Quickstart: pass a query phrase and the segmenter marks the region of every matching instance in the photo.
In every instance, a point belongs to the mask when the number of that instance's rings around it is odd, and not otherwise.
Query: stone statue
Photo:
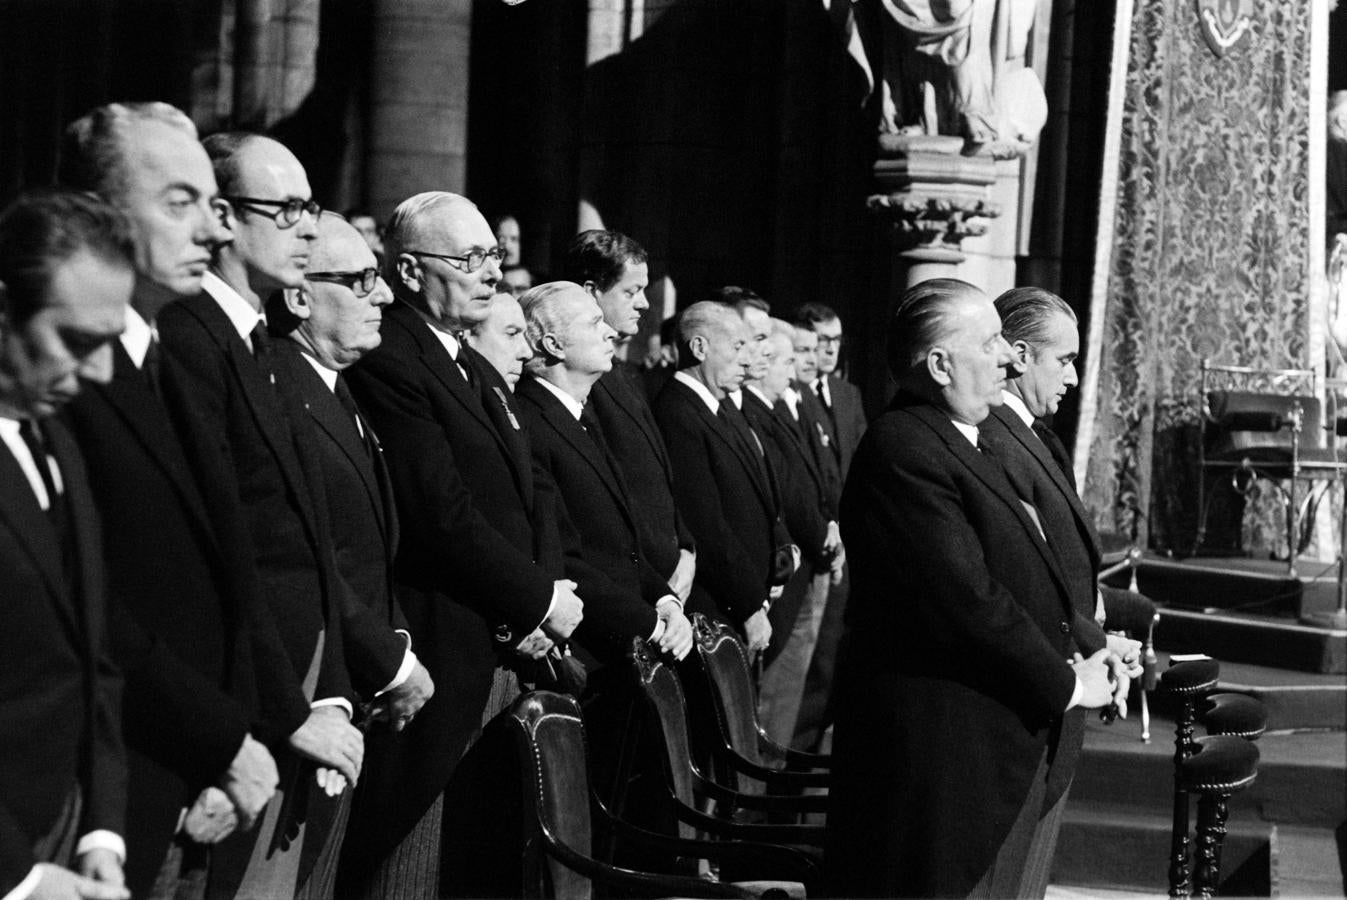
[[[1005,159],[1022,155],[1033,145],[1047,118],[1046,98],[1035,72],[1026,66],[1026,53],[1038,0],[877,0],[885,14],[878,17],[883,58],[871,62],[879,83],[882,107],[881,132],[897,134],[955,135],[965,139],[965,152]]]

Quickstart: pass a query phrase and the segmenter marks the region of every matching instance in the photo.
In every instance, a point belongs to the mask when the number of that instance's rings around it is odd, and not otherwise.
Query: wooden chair
[[[581,712],[573,697],[539,690],[525,695],[515,702],[509,713],[520,753],[525,813],[525,830],[522,859],[524,892],[530,897],[587,900],[595,895],[596,884],[613,896],[656,896],[759,898],[767,900],[805,896],[803,883],[770,879],[732,883],[621,868],[595,859],[590,850],[595,818],[603,827],[621,831],[624,837],[660,848],[673,863],[682,858],[710,859],[725,867],[759,864],[775,865],[777,872],[804,873],[817,881],[817,870],[809,860],[789,855],[783,848],[677,839],[648,832],[612,818],[591,794],[586,773],[586,749]]]
[[[1219,680],[1219,663],[1206,657],[1177,663],[1162,675],[1162,686],[1181,700],[1176,726],[1174,815],[1169,878],[1169,897],[1214,896],[1219,882],[1221,849],[1226,830],[1229,796],[1255,781],[1259,754],[1251,741],[1261,735],[1266,725],[1266,712],[1258,701],[1241,695],[1211,693]],[[1191,865],[1189,831],[1190,796],[1198,795],[1196,872]],[[1197,721],[1203,721],[1209,734],[1201,738],[1193,736]]]
[[[695,737],[698,733],[717,766],[713,770],[722,782],[745,792],[760,792],[758,785],[765,784],[769,793],[792,793],[808,788],[827,788],[831,756],[797,751],[774,742],[765,732],[757,719],[757,700],[747,650],[730,626],[694,613],[694,651],[684,662],[683,673],[695,684],[688,685],[689,703]],[[815,794],[800,798],[800,812],[821,812],[826,810],[826,795]]]
[[[1148,744],[1151,739],[1148,694],[1158,685],[1158,660],[1154,647],[1154,628],[1160,617],[1154,602],[1144,595],[1136,592],[1134,575],[1133,587],[1128,592],[1119,589],[1103,588],[1106,619],[1104,627],[1106,631],[1120,631],[1142,643],[1142,674],[1138,688],[1141,725],[1141,741]]]
[[[677,673],[639,639],[634,639],[632,659],[633,672],[663,748],[661,762],[665,779],[664,801],[672,818],[680,822],[680,834],[687,836],[700,832],[720,840],[750,840],[803,848],[823,848],[824,832],[822,826],[791,824],[767,824],[745,821],[748,815],[756,813],[796,814],[800,809],[798,796],[743,793],[721,784],[708,776],[693,756],[685,696]]]

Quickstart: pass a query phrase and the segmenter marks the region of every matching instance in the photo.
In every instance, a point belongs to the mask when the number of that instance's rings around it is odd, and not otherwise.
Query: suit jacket
[[[771,483],[761,475],[761,467],[690,387],[672,378],[656,400],[654,412],[667,446],[674,473],[674,496],[698,547],[696,580],[705,591],[706,600],[691,597],[688,609],[713,615],[739,627],[760,608],[768,595],[772,550],[789,541],[777,507],[778,501]]]
[[[778,417],[770,406],[753,392],[746,389],[743,393],[743,413],[763,443],[765,452],[778,479],[783,520],[792,539],[801,549],[805,559],[819,568],[826,568],[828,562],[821,555],[827,535],[827,524],[836,514],[830,512],[823,477],[815,465],[808,449],[798,438],[795,431]]]
[[[497,643],[510,647],[536,628],[548,612],[554,580],[561,577],[559,543],[550,516],[550,484],[535,483],[531,453],[509,389],[488,362],[464,345],[460,358],[475,378],[471,385],[419,313],[400,301],[384,312],[381,346],[345,373],[348,384],[382,440],[397,504],[401,536],[395,571],[399,601],[417,642],[418,655],[440,687],[399,740],[368,740],[366,773],[342,863],[355,872],[374,864],[411,829],[446,786],[468,742],[478,730],[497,660]],[[498,643],[492,626],[505,623]]]
[[[364,422],[367,438],[362,436],[354,420],[292,340],[278,339],[273,361],[279,380],[295,391],[313,426],[305,431],[311,437],[327,502],[332,548],[338,572],[362,607],[346,615],[345,630],[355,632],[382,631],[385,638],[389,628],[405,628],[406,624],[393,598],[393,566],[398,538],[398,523],[389,476],[381,448],[370,424]],[[347,656],[353,671],[384,671],[388,662],[367,646],[348,641]],[[376,692],[382,685],[370,686]]]
[[[1074,647],[1074,608],[1081,602],[995,456],[979,452],[938,408],[903,392],[871,427],[858,450],[842,501],[842,525],[854,587],[847,610],[847,632],[838,662],[837,711],[827,862],[840,896],[965,896],[985,871],[1022,807],[1038,765],[1054,747],[1060,721],[1076,682],[1066,661]]]
[[[643,553],[655,570],[668,579],[678,564],[681,549],[695,550],[693,537],[679,512],[673,493],[673,467],[658,424],[642,389],[634,380],[629,368],[615,365],[613,370],[601,377],[592,389],[587,405],[599,420],[610,448],[622,468],[640,533]]]
[[[61,469],[69,531],[64,547],[12,453],[0,443],[0,603],[6,625],[0,632],[0,720],[7,724],[0,731],[0,891],[7,893],[26,877],[34,864],[33,845],[53,828],[70,793],[78,784],[84,803],[78,834],[100,829],[123,833],[126,793],[125,760],[120,731],[120,677],[107,651],[104,588],[99,529],[81,458],[70,434],[58,422],[47,422],[48,449]]]
[[[573,578],[585,603],[585,617],[575,633],[583,661],[591,667],[621,659],[630,652],[632,636],[647,637],[656,629],[655,602],[670,593],[668,582],[645,558],[626,480],[606,447],[606,436],[596,424],[597,440],[537,379],[525,374],[515,391],[529,433],[534,459],[556,484],[562,521],[573,531],[578,552],[567,558],[566,576]]]
[[[844,480],[849,472],[851,461],[867,426],[863,400],[859,389],[850,382],[834,373],[827,377],[832,406],[828,409],[819,402],[832,428],[833,448]],[[811,386],[807,386],[806,390],[818,397]]]
[[[795,387],[800,398],[797,408],[798,417],[792,414],[784,399],[779,399],[773,408],[777,416],[796,436],[807,449],[818,477],[822,484],[827,505],[831,518],[837,518],[843,484],[840,461],[833,449],[833,428],[827,411],[817,396],[808,386],[797,383]]]
[[[126,678],[122,723],[129,752],[128,883],[137,893],[148,889],[172,838],[180,808],[225,771],[249,730],[255,710],[250,643],[255,588],[246,577],[247,563],[229,552],[238,545],[221,540],[168,414],[122,346],[116,342],[112,382],[105,385],[89,384],[65,413],[87,460],[90,487],[102,521],[114,655]]]

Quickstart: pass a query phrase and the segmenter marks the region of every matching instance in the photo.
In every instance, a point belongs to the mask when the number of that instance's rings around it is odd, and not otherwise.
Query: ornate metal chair
[[[1332,438],[1332,421],[1326,429],[1317,372],[1303,369],[1264,369],[1214,364],[1204,359],[1201,364],[1199,390],[1203,413],[1200,417],[1198,523],[1194,552],[1205,542],[1212,486],[1219,477],[1228,477],[1237,494],[1247,495],[1259,478],[1277,486],[1285,509],[1289,574],[1294,578],[1296,557],[1308,543],[1314,512],[1332,482],[1340,477],[1343,469]],[[1298,499],[1298,485],[1305,481],[1310,485],[1303,499]]]
[[[805,874],[816,880],[817,872],[810,860],[779,847],[687,840],[648,832],[612,817],[591,794],[586,775],[586,746],[580,710],[573,697],[539,690],[522,696],[509,710],[519,752],[524,793],[525,829],[523,852],[523,885],[527,896],[586,900],[594,895],[596,883],[612,896],[772,898],[804,897],[804,885],[799,882],[774,880],[780,873]],[[656,847],[673,863],[685,858],[713,860],[728,870],[767,866],[768,880],[729,882],[620,868],[595,859],[591,852],[592,826],[596,823],[621,833],[622,837]]]

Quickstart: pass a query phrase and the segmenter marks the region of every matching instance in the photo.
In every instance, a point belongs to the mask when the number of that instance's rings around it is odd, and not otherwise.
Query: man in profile
[[[0,891],[12,898],[83,897],[121,900],[131,895],[123,886],[126,773],[120,726],[121,681],[107,650],[107,617],[98,522],[79,451],[67,430],[53,416],[81,391],[80,379],[105,384],[112,376],[111,345],[121,330],[135,279],[128,225],[114,209],[84,194],[65,192],[23,197],[0,215],[0,500],[0,603],[6,624],[0,634],[0,719],[7,723],[0,731]]]
[[[679,370],[657,398],[654,409],[672,460],[675,497],[699,548],[696,578],[706,598],[694,597],[691,608],[728,622],[744,637],[751,653],[763,652],[772,638],[768,610],[794,569],[791,546],[779,513],[779,503],[767,463],[737,411],[731,413],[730,393],[741,389],[752,359],[748,331],[736,311],[717,302],[705,301],[691,305],[680,318]]]
[[[822,303],[805,303],[796,311],[795,324],[816,333],[816,373],[808,385],[824,407],[832,430],[833,446],[844,480],[848,472],[852,457],[866,428],[866,419],[860,390],[840,374],[843,329],[841,320],[832,308]]]
[[[525,333],[524,315],[518,301],[512,293],[499,291],[493,296],[488,316],[465,332],[467,344],[476,351],[502,376],[510,390],[514,390],[523,372],[524,365],[532,356]]]
[[[888,360],[900,390],[859,447],[842,500],[842,524],[854,583],[838,674],[838,703],[826,864],[835,893],[851,897],[1021,896],[1036,867],[1050,863],[1052,845],[1039,820],[1057,767],[1075,764],[1057,752],[1062,716],[1073,708],[1100,708],[1115,699],[1104,648],[1085,660],[1079,652],[1074,622],[1082,588],[1066,574],[1043,536],[1039,509],[1016,493],[1001,464],[981,439],[979,427],[1001,399],[1012,355],[993,304],[980,290],[960,280],[936,279],[911,287],[899,301],[888,330]]]
[[[101,518],[113,619],[114,652],[127,682],[122,721],[129,759],[127,882],[137,895],[189,879],[211,859],[202,844],[218,842],[234,828],[248,831],[276,790],[279,773],[267,744],[280,742],[296,725],[267,719],[257,702],[253,662],[264,657],[270,634],[256,620],[259,596],[248,574],[252,563],[239,549],[239,532],[224,525],[226,508],[206,501],[210,485],[199,482],[166,408],[161,388],[165,367],[155,327],[161,310],[198,293],[213,251],[232,237],[219,223],[215,175],[188,116],[164,103],[114,103],[96,108],[67,128],[57,177],[67,186],[96,193],[127,215],[136,247],[136,282],[123,333],[112,347],[112,380],[89,385],[67,411],[74,435],[86,452],[89,480]]]
[[[474,785],[452,779],[466,751],[479,737],[485,724],[519,695],[519,683],[512,666],[515,649],[532,640],[565,641],[582,618],[583,605],[572,581],[564,579],[549,487],[535,484],[531,454],[511,392],[500,374],[465,343],[465,331],[488,317],[500,278],[501,250],[487,221],[467,197],[433,190],[406,199],[394,210],[385,235],[386,269],[396,301],[383,316],[381,345],[347,373],[353,392],[384,445],[400,517],[401,544],[395,570],[400,600],[427,667],[445,688],[436,694],[371,773],[364,814],[354,822],[343,859],[342,890],[352,895],[383,896],[441,890],[461,878],[480,875],[463,857],[473,851],[463,842],[485,837],[445,790],[473,791]],[[446,841],[445,827],[457,829],[461,837]],[[441,847],[452,854],[441,871]]]

